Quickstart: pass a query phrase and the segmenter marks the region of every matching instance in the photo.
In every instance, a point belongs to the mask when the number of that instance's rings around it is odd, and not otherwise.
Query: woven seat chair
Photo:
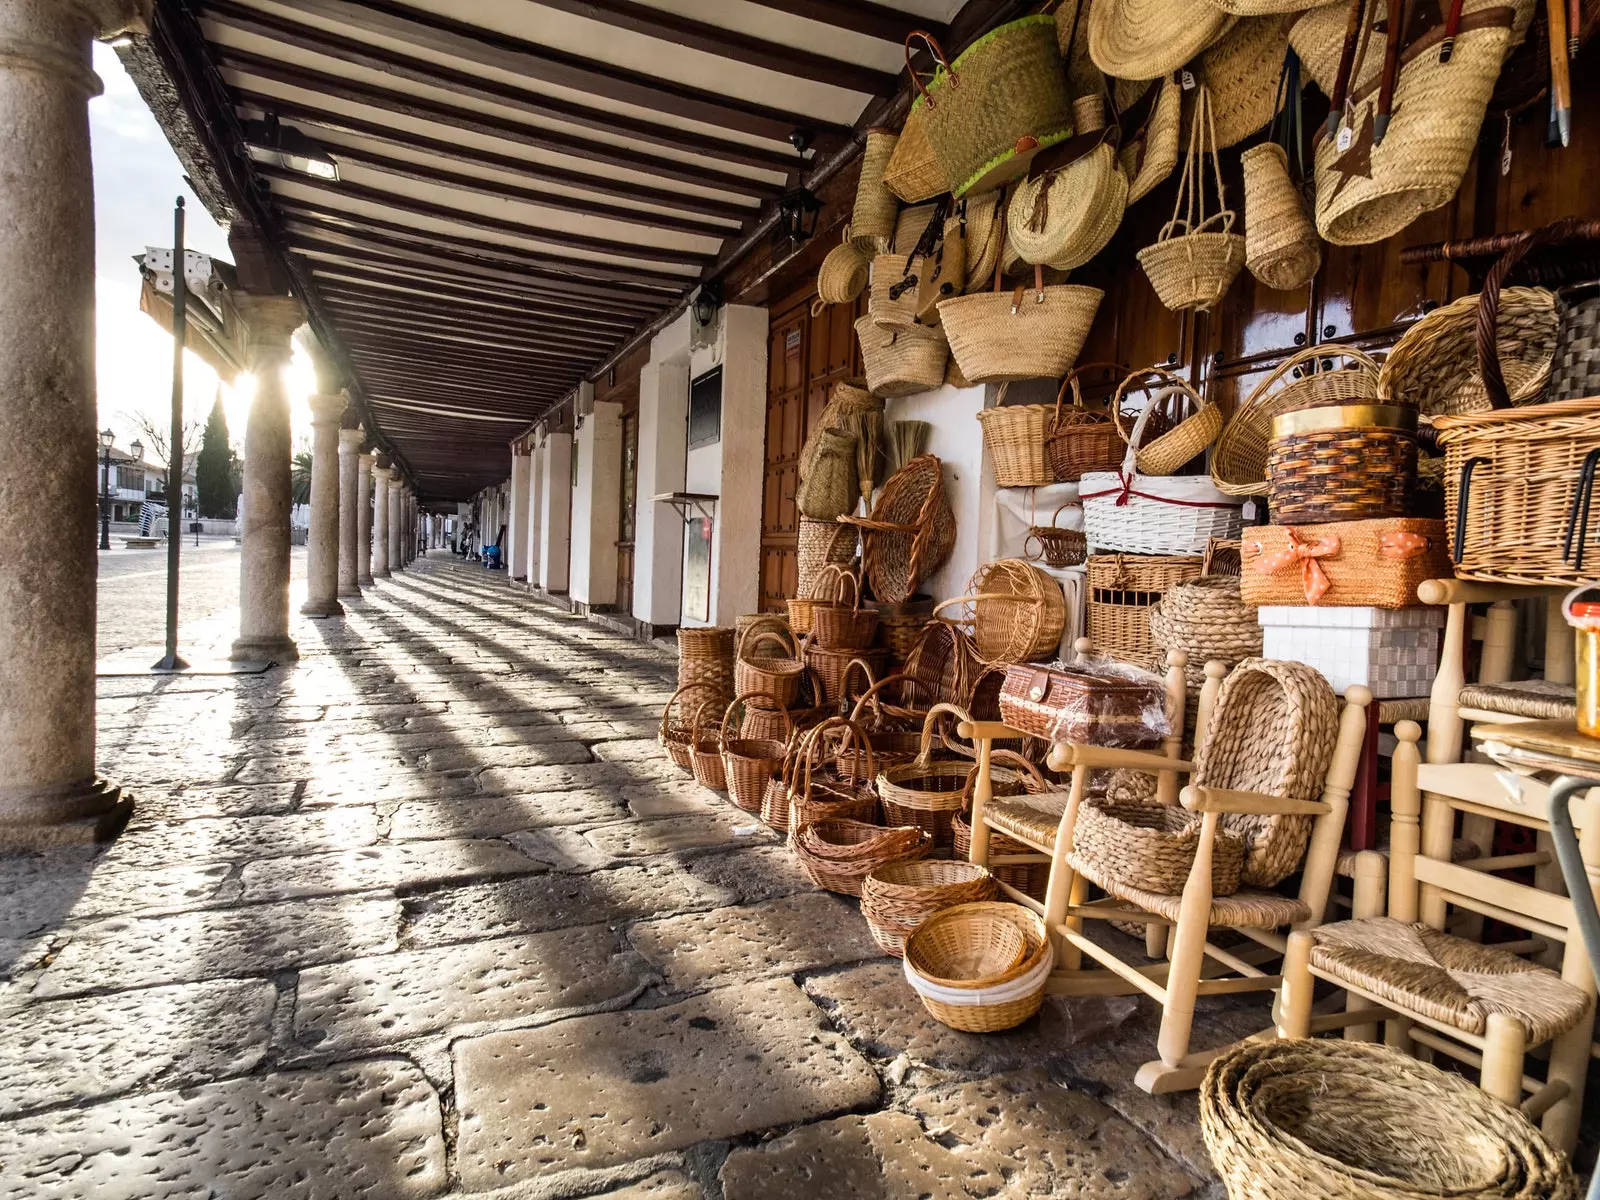
[[[1057,949],[1057,968],[1046,990],[1057,995],[1146,994],[1163,1006],[1157,1059],[1140,1067],[1134,1081],[1147,1092],[1162,1093],[1198,1088],[1208,1063],[1224,1049],[1191,1051],[1194,1007],[1200,995],[1276,990],[1282,978],[1262,967],[1285,951],[1284,929],[1319,926],[1328,897],[1371,696],[1363,686],[1350,688],[1342,709],[1320,674],[1300,664],[1253,659],[1240,663],[1226,679],[1209,670],[1200,700],[1194,763],[1177,758],[1181,732],[1168,735],[1165,754],[1057,742],[1048,756],[1051,769],[1071,772],[1071,784],[1063,799],[995,800],[979,782],[973,805],[971,861],[989,867],[989,833],[1001,832],[1050,859],[1050,879],[1042,904],[1001,885],[1008,897],[1041,913]],[[1180,803],[1200,821],[1193,863],[1179,896],[1151,892],[1080,852],[1073,839],[1092,771],[1123,768],[1157,774],[1157,800],[1170,796],[1175,776],[1189,776]],[[1083,933],[1090,919],[1144,925],[1147,952],[1164,949],[1168,961],[1140,964]],[[1245,839],[1243,886],[1230,895],[1213,895],[1213,852],[1222,831]],[[1174,651],[1167,660],[1170,729],[1182,731],[1186,656]],[[979,745],[980,764],[988,758],[990,739],[1015,735],[1001,723],[975,723],[960,731]],[[1222,949],[1211,936],[1224,928],[1258,944],[1240,949]],[[1302,878],[1295,896],[1272,890],[1298,869]],[[1091,883],[1108,893],[1103,899],[1088,899]],[[1083,969],[1085,954],[1101,969]]]
[[[1418,724],[1400,722],[1394,761],[1388,914],[1343,921],[1291,933],[1284,964],[1278,1030],[1281,1037],[1304,1037],[1317,1030],[1385,1022],[1385,1041],[1395,1049],[1437,1051],[1478,1068],[1482,1089],[1537,1121],[1552,1144],[1570,1153],[1575,1145],[1594,1028],[1594,976],[1569,898],[1497,872],[1527,866],[1536,855],[1511,855],[1459,861],[1453,834],[1458,811],[1484,814],[1536,830],[1548,830],[1549,786],[1535,778],[1519,777],[1517,794],[1471,770],[1481,764],[1420,764]],[[1453,910],[1478,913],[1531,935],[1524,941],[1486,945],[1444,932]],[[1600,882],[1600,810],[1591,798],[1572,805],[1581,853],[1592,882]],[[1343,988],[1351,999],[1345,1013],[1312,1018],[1313,980],[1322,979]],[[1563,945],[1556,970],[1523,958],[1546,951],[1552,941]],[[1528,1074],[1527,1053],[1548,1046],[1544,1078]]]

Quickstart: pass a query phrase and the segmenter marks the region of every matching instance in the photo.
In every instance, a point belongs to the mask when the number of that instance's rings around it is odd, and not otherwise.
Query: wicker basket
[[[1232,232],[1235,214],[1226,208],[1206,217],[1204,196],[1204,157],[1211,158],[1218,201],[1226,205],[1209,93],[1201,83],[1196,92],[1188,153],[1171,220],[1162,228],[1156,243],[1140,251],[1137,257],[1161,303],[1170,310],[1208,310],[1224,297],[1245,261],[1246,245],[1244,236]]]
[[[1229,669],[1244,659],[1261,655],[1264,635],[1255,609],[1242,601],[1240,577],[1224,575],[1204,576],[1171,588],[1148,612],[1153,653],[1148,665],[1155,670],[1172,650],[1186,653],[1185,681],[1191,694],[1197,694],[1204,682],[1204,666],[1217,660]]]
[[[967,779],[973,768],[970,761],[936,760],[934,749],[934,735],[937,721],[942,714],[966,721],[968,714],[953,704],[940,704],[931,709],[923,725],[918,756],[913,761],[882,770],[877,777],[877,790],[886,820],[898,825],[916,825],[932,835],[938,854],[947,855],[954,850],[952,819],[965,805]],[[994,795],[1016,795],[1022,791],[1022,777],[1010,769],[990,768]]]
[[[876,609],[860,607],[860,579],[853,573],[836,567],[838,581],[831,599],[818,598],[811,611],[812,628],[811,633],[815,646],[832,651],[861,650],[871,645],[877,629],[879,615]],[[844,597],[847,591],[850,598],[847,604]]]
[[[797,541],[797,578],[796,597],[807,598],[813,595],[813,589],[818,575],[824,566],[831,564],[849,565],[856,556],[857,536],[854,528],[834,521],[816,521],[801,514],[799,521],[799,529]]]
[[[1304,527],[1260,526],[1247,531],[1241,542],[1242,598],[1247,605],[1293,605],[1362,606],[1400,608],[1418,605],[1417,586],[1428,579],[1451,577],[1444,521],[1415,518],[1388,518]]]
[[[1547,399],[1552,402],[1600,395],[1600,356],[1593,350],[1600,339],[1600,281],[1592,280],[1562,288],[1557,292],[1558,328],[1558,343],[1554,354]]]
[[[1386,356],[1379,375],[1377,393],[1383,402],[1413,404],[1423,416],[1437,417],[1489,411],[1492,406],[1479,371],[1476,334],[1481,295],[1472,293],[1434,310],[1410,327]],[[1558,320],[1555,295],[1541,287],[1502,288],[1498,298],[1496,344],[1504,382],[1513,405],[1539,404],[1544,399],[1558,336]]]
[[[870,277],[871,251],[863,249],[853,241],[851,227],[847,225],[840,245],[833,248],[824,259],[818,271],[816,285],[817,297],[810,306],[813,317],[820,316],[827,306],[838,304],[853,304],[866,287]]]
[[[1136,452],[1130,444],[1120,473],[1087,473],[1080,479],[1079,492],[1088,544],[1095,549],[1155,555],[1201,554],[1212,539],[1236,537],[1241,530],[1243,501],[1232,499],[1215,487],[1208,476],[1168,476],[1140,474],[1135,467]],[[1134,445],[1152,410],[1148,405],[1136,424],[1132,438]]]
[[[750,738],[730,734],[729,722],[734,712],[749,697],[737,697],[725,711],[720,733],[725,781],[730,800],[739,808],[748,812],[759,813],[770,781],[781,772],[793,731],[787,712],[778,704],[775,697],[763,697],[773,702],[773,711],[782,716],[785,728],[782,738]]]
[[[953,549],[956,533],[955,518],[943,482],[941,461],[934,455],[920,455],[888,479],[880,493],[870,518],[844,517],[840,520],[862,529],[864,571],[877,600],[896,604],[913,594],[921,581],[940,567]]]
[[[1085,472],[1117,470],[1123,458],[1123,446],[1112,415],[1104,411],[1089,411],[1084,407],[1079,380],[1083,372],[1095,368],[1111,367],[1126,376],[1126,368],[1118,364],[1095,362],[1074,367],[1067,375],[1058,391],[1054,414],[1045,436],[1045,445],[1054,481],[1077,482]],[[1063,403],[1069,388],[1073,399],[1072,408],[1064,410]]]
[[[1118,387],[1109,406],[1117,433],[1127,446],[1138,446],[1135,463],[1138,473],[1155,476],[1174,475],[1214,443],[1223,430],[1224,418],[1221,409],[1205,400],[1185,379],[1165,367],[1154,366],[1129,374]],[[1126,426],[1122,407],[1131,386],[1145,392],[1146,400],[1141,410],[1142,425],[1136,420],[1131,428]],[[1165,432],[1147,438],[1143,432],[1158,413],[1167,418]],[[1184,408],[1191,410],[1187,416],[1179,416]]]
[[[750,696],[772,696],[780,707],[787,709],[797,707],[805,667],[792,636],[777,630],[753,631],[740,646],[735,666],[735,682],[738,694]],[[777,645],[779,654],[769,657],[756,657],[754,653],[766,644]]]
[[[1083,564],[1087,555],[1087,537],[1083,530],[1058,526],[1056,522],[1065,509],[1079,507],[1075,502],[1069,502],[1057,507],[1049,525],[1031,525],[1023,547],[1024,559],[1041,559],[1049,566],[1057,569]],[[1029,551],[1029,545],[1038,542],[1038,551]]]
[[[955,905],[927,919],[905,942],[904,975],[932,1017],[949,1026],[965,1032],[994,1032],[1015,1027],[1035,1015],[1042,1006],[1047,979],[1054,964],[1053,950],[1041,916],[1019,905],[992,901]],[[933,976],[962,974],[962,964],[972,962],[970,941],[988,939],[987,928],[1000,923],[1012,926],[1023,936],[1022,957],[1006,970],[974,978],[960,978],[941,984],[922,972],[925,967]],[[952,938],[949,926],[961,931]]]
[[[1177,806],[1085,800],[1079,811],[1073,834],[1074,857],[1094,862],[1105,878],[1115,877],[1121,885],[1162,895],[1182,895],[1200,842],[1201,818]],[[1245,851],[1243,837],[1218,830],[1213,843],[1212,895],[1227,896],[1238,890]]]
[[[726,791],[727,783],[722,755],[721,739],[719,735],[706,736],[702,728],[702,722],[711,705],[707,703],[697,706],[691,727],[690,754],[693,776],[701,786],[716,791]]]
[[[899,135],[889,128],[872,128],[866,132],[855,199],[850,216],[853,237],[859,249],[879,254],[887,248],[893,236],[898,206],[894,194],[885,186],[884,179],[899,142]]]
[[[1099,289],[1071,284],[1044,285],[1042,268],[1035,267],[1032,287],[1020,286],[1013,291],[1002,291],[1003,253],[990,291],[973,293],[941,301],[938,307],[951,352],[965,377],[972,383],[1061,377],[1075,364],[1105,293]]]
[[[876,824],[878,820],[878,799],[874,786],[877,764],[868,733],[858,723],[843,717],[829,717],[796,741],[794,753],[785,762],[784,781],[786,788],[786,828],[793,829],[810,820],[847,819]]]
[[[951,622],[935,619],[929,624],[908,658],[901,677],[905,681],[902,695],[908,702],[907,706],[919,709],[918,723],[935,703],[959,703],[964,700],[976,673],[983,665],[977,654],[970,635]]]
[[[1360,350],[1340,345],[1316,345],[1291,354],[1252,390],[1223,428],[1210,462],[1210,476],[1219,490],[1231,496],[1255,496],[1267,494],[1267,462],[1274,418],[1283,413],[1305,408],[1371,401],[1379,392],[1379,368],[1376,361]]]
[[[855,330],[861,347],[864,370],[872,394],[882,397],[896,397],[934,389],[943,384],[949,352],[943,330],[916,325],[896,330],[883,329],[870,314],[855,321]]]
[[[693,771],[692,746],[694,735],[694,717],[674,716],[674,707],[682,704],[695,703],[697,707],[714,701],[720,703],[720,693],[712,685],[691,683],[680,686],[672,695],[663,711],[658,733],[658,741],[675,765],[685,772]]]
[[[1061,586],[1045,572],[1020,559],[1005,559],[984,564],[967,583],[969,594],[946,601],[936,607],[935,613],[952,605],[971,605],[971,617],[956,620],[957,624],[971,623],[973,640],[979,659],[986,663],[1021,662],[1052,654],[1059,646],[1065,628],[1067,609]]]
[[[1417,476],[1416,414],[1413,408],[1363,404],[1307,409],[1276,416],[1268,459],[1269,507],[1274,522],[1297,525],[1361,520],[1407,515]]]
[[[710,688],[712,694],[720,697],[719,706],[727,703],[734,694],[735,629],[723,627],[680,628],[677,633],[679,653],[678,682],[680,686],[703,685]]]
[[[873,871],[892,864],[926,858],[932,847],[932,839],[918,828],[886,828],[852,820],[824,820],[800,824],[793,830],[790,843],[805,874],[817,886],[837,893],[859,897],[866,877]]]
[[[905,204],[919,204],[950,189],[927,138],[923,101],[918,96],[914,101],[885,168],[883,179],[884,186]]]
[[[889,613],[880,611],[877,638],[879,647],[886,651],[888,665],[892,670],[903,667],[922,636],[929,622],[929,617],[915,614]]]
[[[862,911],[874,939],[885,954],[902,957],[906,938],[932,915],[953,905],[996,900],[1000,890],[988,869],[973,863],[940,859],[924,859],[880,868],[867,875],[862,892]]]
[[[1230,1200],[1413,1200],[1444,1195],[1463,1200],[1578,1200],[1578,1185],[1566,1156],[1555,1149],[1523,1114],[1488,1095],[1470,1081],[1384,1045],[1341,1039],[1244,1041],[1216,1058],[1207,1070],[1199,1095],[1202,1135]]]
[[[959,911],[927,921],[928,933],[906,947],[904,955],[908,969],[913,970],[925,982],[950,988],[974,988],[1017,967],[1028,954],[1028,943],[1022,928],[1013,922],[962,904]]]
[[[1054,476],[1046,457],[1046,429],[1052,410],[1046,405],[1003,405],[1005,384],[1002,384],[1001,395],[996,406],[980,410],[976,415],[981,428],[985,448],[992,462],[997,487],[1034,487],[1053,483]]]
[[[822,702],[834,711],[849,707],[852,701],[847,685],[849,675],[854,668],[867,672],[867,686],[871,686],[883,672],[887,652],[873,649],[852,649],[832,650],[813,644],[807,644],[802,651],[806,663],[814,671],[821,682]]]
[[[1174,587],[1200,577],[1202,556],[1133,556],[1119,555],[1090,555],[1087,570],[1088,600],[1085,630],[1096,652],[1144,667],[1153,660],[1155,648],[1151,632],[1150,611]]]

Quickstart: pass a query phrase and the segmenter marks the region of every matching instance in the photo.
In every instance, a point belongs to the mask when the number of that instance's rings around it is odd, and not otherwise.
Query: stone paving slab
[[[462,837],[495,837],[513,831],[561,825],[609,823],[627,815],[616,794],[598,791],[567,791],[518,796],[406,802],[397,808],[392,818],[388,836],[396,840]]]
[[[377,840],[379,826],[373,809],[352,807],[330,812],[304,813],[276,816],[224,817],[142,824],[119,837],[102,860],[103,867],[115,869],[144,869],[180,862],[192,864],[262,858],[320,850],[336,850],[369,845]]]
[[[359,959],[301,971],[295,1006],[294,1037],[299,1046],[325,1053],[383,1045],[436,1032],[512,1022],[528,1024],[629,1002],[646,986],[651,974],[638,956],[624,952],[617,935],[601,924],[550,933],[494,939]]]
[[[416,1068],[404,1060],[386,1059],[236,1080],[130,1098],[0,1124],[0,1197],[4,1200],[205,1200],[209,1198],[295,1200],[424,1200],[443,1191],[447,1183],[439,1097]]]
[[[285,857],[246,865],[241,874],[241,898],[248,902],[389,888],[405,888],[537,872],[546,869],[502,841],[461,839],[383,844],[359,850]]]
[[[503,1033],[458,1042],[454,1047],[460,1171],[465,1188],[479,1189],[573,1167],[598,1167],[848,1110],[878,1098],[879,1079],[841,1037],[825,1028],[816,1010],[792,982],[772,981],[712,991],[671,1007],[567,1020],[538,1030]]]
[[[278,972],[397,949],[400,903],[391,896],[331,897],[140,918],[120,917],[89,924],[76,931],[40,978],[35,995],[51,996],[96,990],[144,987],[155,984],[227,977],[269,976]]]
[[[120,871],[52,856],[48,859],[0,859],[0,936],[12,937],[54,929],[73,920],[146,909],[180,909],[201,907],[215,902],[231,871],[227,864],[186,865],[150,870]]]
[[[831,894],[818,892],[781,898],[763,903],[636,923],[629,932],[630,943],[647,959],[661,968],[671,988],[685,990],[739,978],[798,972],[883,956],[859,911]]]
[[[720,811],[704,814],[665,818],[641,823],[627,822],[603,826],[585,831],[584,836],[600,852],[620,858],[633,858],[715,846],[770,844],[778,837],[756,817],[729,806]]]
[[[219,981],[192,986],[152,988],[100,998],[37,1003],[0,1013],[0,1119],[56,1106],[89,1102],[151,1084],[183,1085],[249,1072],[262,1062],[268,1048],[277,990],[268,982]]]
[[[743,903],[753,903],[796,893],[820,890],[805,876],[793,854],[784,845],[750,845],[722,853],[698,855],[685,861],[685,869],[704,882],[737,890]]]
[[[479,790],[477,782],[466,772],[455,775],[422,775],[412,771],[383,774],[372,771],[320,769],[306,771],[301,801],[302,808],[350,805],[380,805],[414,800],[455,798],[475,795]]]
[[[141,823],[148,821],[172,821],[211,817],[250,817],[275,815],[287,812],[294,806],[297,785],[289,783],[254,786],[233,786],[187,788],[177,792],[145,791],[136,797]]]
[[[634,785],[621,789],[621,796],[626,801],[629,813],[636,818],[647,819],[656,817],[725,811],[727,802],[715,792],[702,787],[691,779],[686,778],[678,781]]]
[[[580,740],[563,740],[537,744],[507,745],[474,745],[445,747],[423,752],[418,764],[427,771],[474,770],[481,768],[506,768],[587,763],[593,761],[593,755]]]
[[[552,874],[508,879],[436,891],[408,899],[404,904],[404,943],[409,947],[423,947],[518,933],[531,933],[595,922],[614,922],[642,916],[718,908],[738,902],[739,894],[731,888],[700,879],[693,870],[673,863],[629,866],[582,875]]]

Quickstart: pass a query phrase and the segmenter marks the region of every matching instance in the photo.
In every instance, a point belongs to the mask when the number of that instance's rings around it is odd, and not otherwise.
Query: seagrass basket
[[[905,204],[918,204],[931,199],[949,188],[927,136],[922,98],[916,97],[885,168],[883,178],[884,186]]]
[[[1119,884],[1160,895],[1182,895],[1200,843],[1201,818],[1178,806],[1087,799],[1081,804],[1073,834],[1073,856],[1095,864],[1103,878],[1115,878]],[[1229,896],[1239,889],[1246,844],[1240,835],[1219,830],[1212,845],[1212,895]]]
[[[819,316],[828,305],[853,304],[868,284],[871,264],[871,252],[863,249],[853,241],[851,227],[846,225],[842,243],[830,251],[819,268],[816,283],[817,297],[811,308],[813,317]]]
[[[1241,660],[1260,655],[1263,645],[1263,633],[1255,606],[1244,604],[1238,575],[1204,575],[1171,588],[1148,612],[1153,655],[1147,665],[1158,670],[1170,651],[1183,651],[1187,657],[1185,671],[1187,688],[1195,697],[1204,683],[1204,667],[1210,661],[1221,661],[1229,670]]]
[[[853,820],[832,819],[802,823],[793,830],[790,843],[803,872],[816,886],[841,894],[860,897],[865,878],[874,870],[896,863],[926,858],[932,849],[932,838],[917,827],[887,828]]]
[[[875,942],[890,956],[903,956],[905,939],[933,914],[958,904],[996,900],[999,889],[988,869],[973,863],[943,859],[923,859],[879,868],[867,875],[862,892],[862,911]]]
[[[1309,283],[1321,265],[1321,247],[1302,196],[1289,174],[1287,150],[1275,141],[1247,148],[1241,155],[1244,184],[1246,266],[1257,280],[1274,290],[1293,291]]]
[[[972,383],[1060,377],[1076,363],[1104,295],[1100,289],[1072,284],[1045,285],[1041,268],[1035,268],[1033,285],[1002,291],[1001,266],[997,266],[993,290],[943,300],[937,305],[950,350],[965,377]]]
[[[967,1032],[992,1032],[1012,1028],[1035,1015],[1042,1006],[1046,982],[1055,961],[1042,917],[1019,905],[992,901],[956,905],[930,917],[905,941],[904,974],[931,1016],[950,1027]],[[970,977],[975,942],[988,938],[987,928],[996,923],[1009,924],[1019,931],[1023,940],[1021,957],[1006,969]]]

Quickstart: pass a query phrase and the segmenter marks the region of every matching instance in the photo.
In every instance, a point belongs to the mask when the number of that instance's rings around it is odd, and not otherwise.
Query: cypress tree
[[[236,492],[233,485],[231,466],[232,456],[225,416],[219,395],[207,420],[196,464],[196,479],[199,513],[202,518],[233,519],[236,515]]]

